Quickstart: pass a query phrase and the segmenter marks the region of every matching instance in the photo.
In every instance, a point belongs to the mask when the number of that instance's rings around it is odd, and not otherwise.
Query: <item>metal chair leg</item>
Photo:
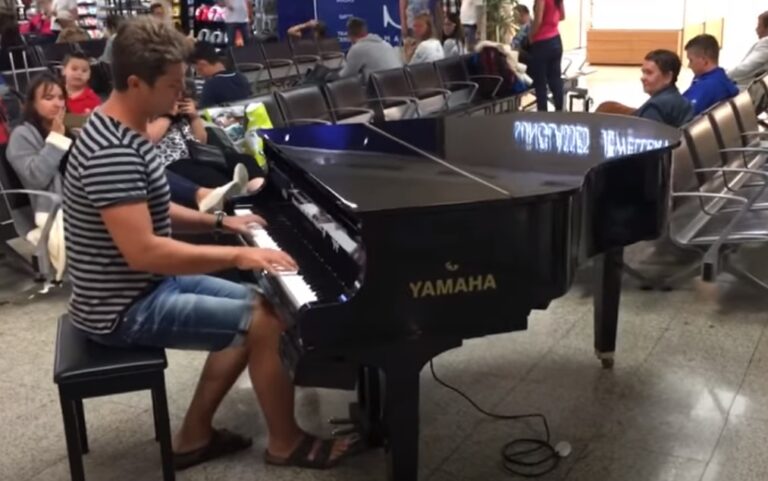
[[[723,264],[722,270],[760,290],[768,290],[768,284],[758,278],[744,269],[735,265],[726,258]]]

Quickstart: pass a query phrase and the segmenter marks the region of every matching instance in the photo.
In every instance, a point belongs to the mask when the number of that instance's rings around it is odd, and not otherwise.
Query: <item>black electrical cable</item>
[[[490,418],[499,420],[514,421],[526,419],[540,419],[543,423],[545,434],[545,440],[527,438],[515,439],[505,444],[501,449],[502,465],[505,471],[513,475],[530,478],[540,477],[553,471],[559,464],[561,457],[550,442],[550,431],[546,416],[538,413],[517,415],[499,414],[490,412],[482,408],[464,392],[440,379],[435,372],[433,361],[431,359],[429,365],[432,376],[437,383],[461,396],[475,409],[482,414]]]

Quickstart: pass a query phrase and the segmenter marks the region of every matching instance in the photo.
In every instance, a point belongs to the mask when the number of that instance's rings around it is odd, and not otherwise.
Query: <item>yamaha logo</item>
[[[420,299],[430,297],[438,297],[455,295],[467,293],[480,292],[497,289],[496,281],[493,274],[481,274],[475,275],[448,277],[439,279],[419,281],[409,283],[411,294],[414,299]],[[451,273],[459,271],[460,266],[448,260],[444,265],[446,270]]]

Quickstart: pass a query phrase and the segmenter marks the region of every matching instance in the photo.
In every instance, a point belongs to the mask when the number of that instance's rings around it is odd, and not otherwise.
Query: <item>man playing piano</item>
[[[250,447],[251,440],[211,425],[216,409],[241,372],[247,368],[270,433],[264,460],[270,464],[323,468],[334,466],[347,452],[351,439],[319,440],[301,430],[294,417],[294,389],[277,353],[283,325],[263,299],[243,286],[200,274],[232,268],[265,270],[277,274],[298,269],[289,255],[276,250],[222,246],[196,246],[171,239],[171,227],[187,231],[223,230],[246,233],[248,225],[263,221],[255,216],[239,218],[204,214],[171,203],[163,168],[146,136],[147,121],[170,110],[184,87],[184,61],[188,53],[185,38],[170,26],[141,17],[128,21],[120,29],[113,43],[113,73],[115,89],[104,105],[91,115],[71,153],[66,172],[64,192],[66,241],[74,290],[68,306],[72,321],[96,342],[117,348],[135,345],[210,351],[190,407],[173,441],[177,470]]]

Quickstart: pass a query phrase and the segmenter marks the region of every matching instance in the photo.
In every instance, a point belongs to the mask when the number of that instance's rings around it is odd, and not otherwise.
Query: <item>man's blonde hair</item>
[[[166,72],[169,65],[184,62],[188,59],[190,48],[185,37],[171,26],[147,16],[140,16],[125,21],[119,28],[113,43],[113,58],[112,67],[114,87],[117,91],[125,91],[128,87],[128,78],[133,75],[141,79],[151,86]]]

